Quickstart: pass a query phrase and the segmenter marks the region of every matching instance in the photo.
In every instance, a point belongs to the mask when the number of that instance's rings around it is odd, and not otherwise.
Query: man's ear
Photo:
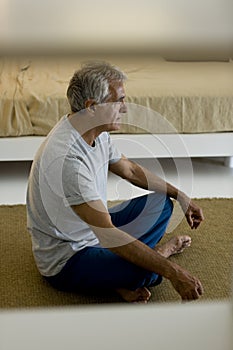
[[[97,104],[95,100],[93,99],[89,99],[85,101],[85,108],[90,110],[94,110],[95,109],[95,105]]]

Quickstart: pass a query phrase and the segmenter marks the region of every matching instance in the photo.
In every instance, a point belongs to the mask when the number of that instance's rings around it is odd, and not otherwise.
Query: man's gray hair
[[[72,112],[77,112],[81,110],[85,109],[85,100],[92,99],[96,101],[96,103],[103,103],[109,95],[109,84],[115,81],[124,82],[127,78],[125,73],[121,71],[118,67],[112,65],[106,62],[98,61],[85,63],[80,70],[76,71],[70,81],[67,91],[67,96]]]

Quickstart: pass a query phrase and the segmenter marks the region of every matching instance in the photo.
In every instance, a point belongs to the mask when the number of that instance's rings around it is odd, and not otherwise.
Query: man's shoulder
[[[67,125],[67,120],[64,115],[59,121],[53,128],[49,133],[43,142],[38,150],[34,159],[34,163],[42,162],[43,164],[50,163],[55,159],[67,153],[70,147],[69,143],[72,138],[69,129],[69,125]]]

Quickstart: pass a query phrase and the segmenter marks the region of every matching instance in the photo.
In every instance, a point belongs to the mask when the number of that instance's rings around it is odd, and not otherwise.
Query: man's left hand
[[[193,229],[197,229],[197,228],[204,219],[204,216],[201,208],[200,208],[191,200],[187,197],[180,199],[179,202],[185,214],[187,221],[192,230]]]

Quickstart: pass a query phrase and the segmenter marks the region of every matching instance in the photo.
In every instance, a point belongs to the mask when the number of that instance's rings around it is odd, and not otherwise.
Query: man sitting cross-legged
[[[168,259],[170,255],[179,253],[191,244],[190,236],[179,236],[162,245],[157,245],[165,233],[173,208],[171,198],[178,201],[190,227],[196,229],[203,220],[202,210],[185,194],[146,169],[122,155],[112,142],[109,132],[119,130],[122,113],[126,113],[124,82],[126,77],[119,69],[107,63],[97,62],[86,65],[74,74],[67,91],[71,112],[63,117],[49,134],[37,153],[32,166],[28,184],[27,201],[28,226],[32,239],[33,252],[37,266],[42,275],[57,289],[69,291],[116,290],[124,300],[132,302],[147,302],[151,296],[148,287],[158,285],[164,276],[170,281],[183,300],[191,300],[199,298],[203,292],[201,282],[186,270]],[[107,188],[108,170],[136,186],[151,191],[151,193],[124,202],[108,210],[107,205]]]

